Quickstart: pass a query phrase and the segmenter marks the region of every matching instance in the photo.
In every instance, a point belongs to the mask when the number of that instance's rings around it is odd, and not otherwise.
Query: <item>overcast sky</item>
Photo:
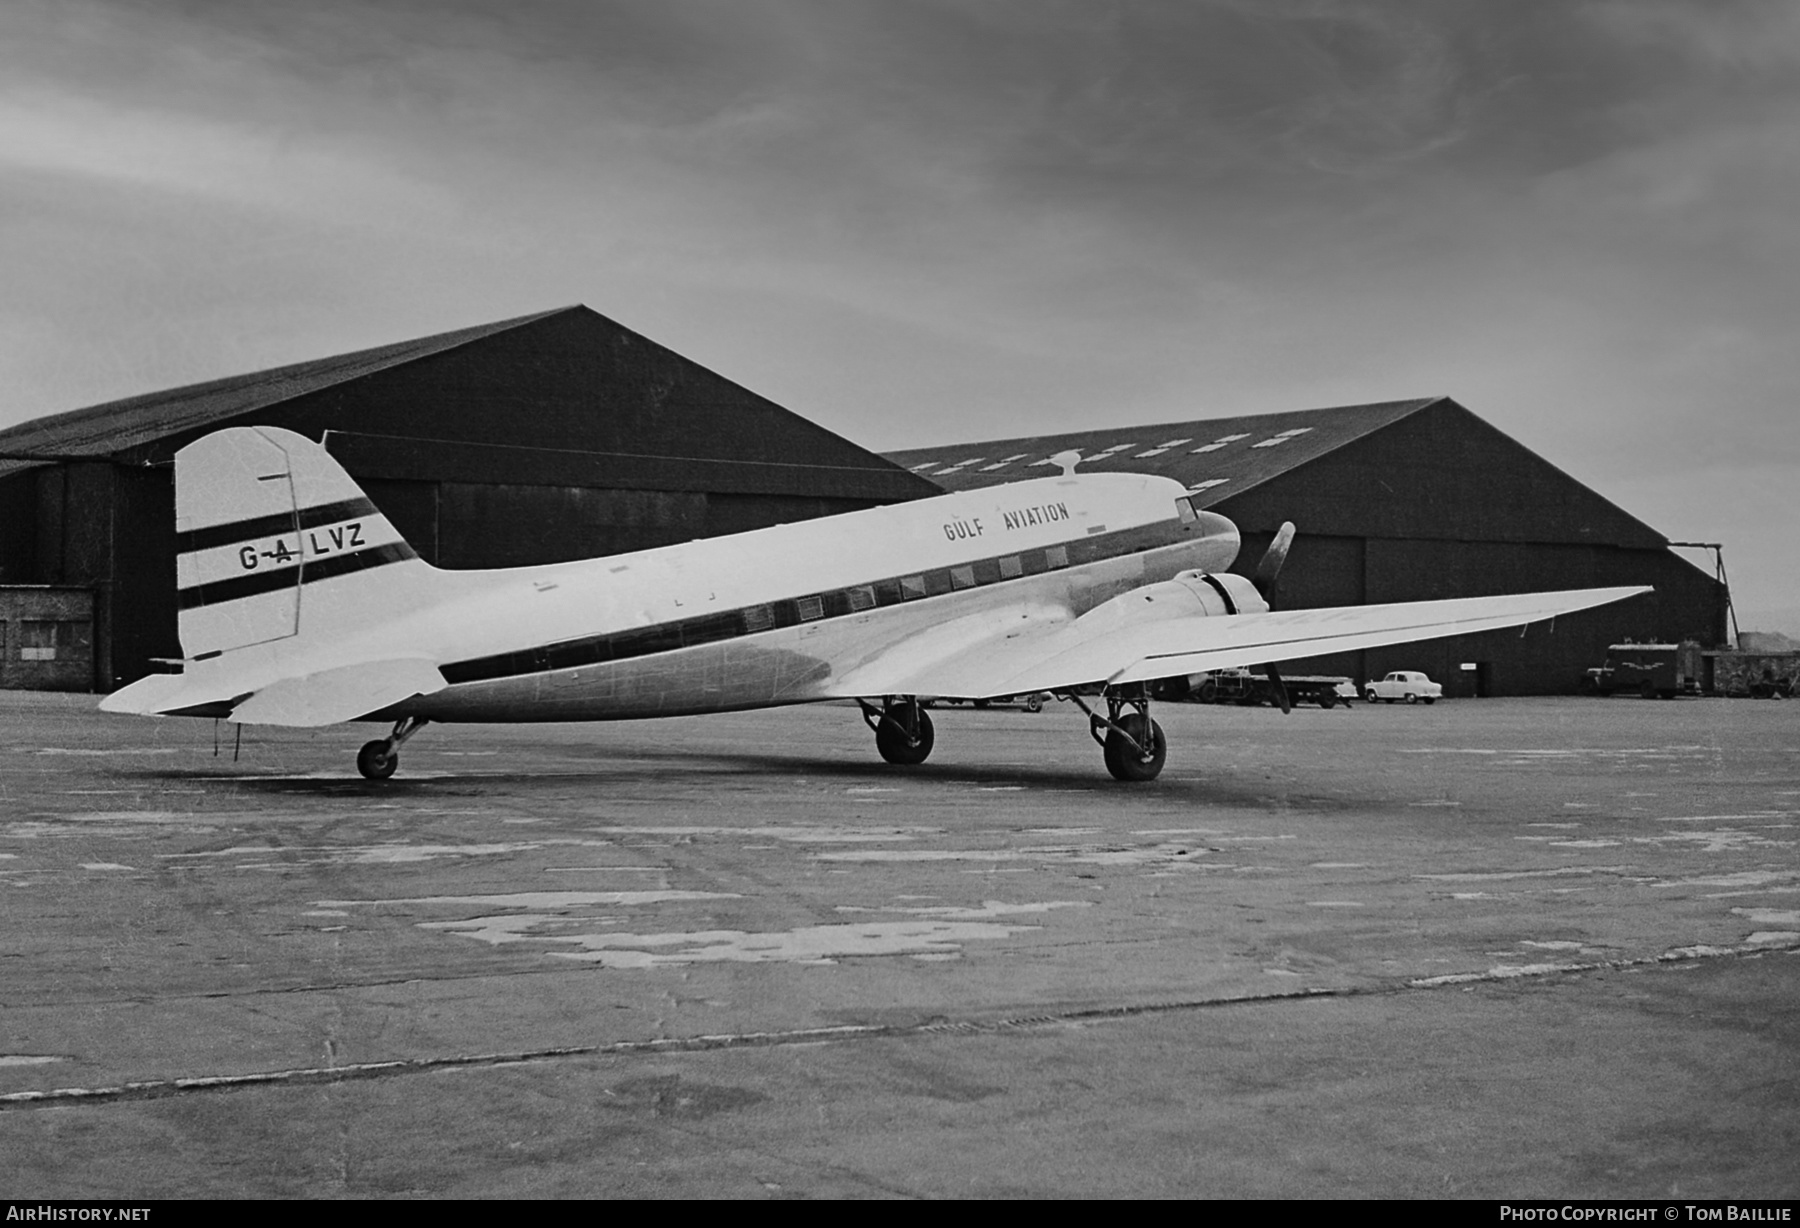
[[[1145,0],[5,0],[0,5],[0,426],[108,399],[580,302],[877,451],[1014,434],[1447,394],[1674,539],[1723,540],[1744,627],[1800,631],[1800,413],[1800,5],[1783,0]]]

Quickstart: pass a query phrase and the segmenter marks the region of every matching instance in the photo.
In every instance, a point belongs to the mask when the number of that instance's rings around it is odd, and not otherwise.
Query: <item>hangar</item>
[[[486,568],[594,557],[937,494],[936,486],[584,307],[575,306],[348,354],[121,400],[31,421],[0,432],[0,687],[107,691],[151,671],[155,658],[177,658],[172,463],[174,451],[211,430],[233,425],[277,425],[321,439],[426,560],[448,568]]]
[[[1056,472],[1051,455],[1079,449],[1082,471],[1128,471],[1166,474],[1197,493],[1196,503],[1233,519],[1245,542],[1235,570],[1249,574],[1283,520],[1293,520],[1300,531],[1277,586],[1278,608],[1304,608],[1632,584],[1653,584],[1656,593],[1560,619],[1551,625],[1340,654],[1290,665],[1288,673],[1344,674],[1360,682],[1396,669],[1422,670],[1459,696],[1573,693],[1585,669],[1604,660],[1610,643],[1694,640],[1709,646],[1726,641],[1727,593],[1721,583],[1669,549],[1669,540],[1447,397],[1026,437],[891,453],[889,458],[947,490],[962,490]]]
[[[584,307],[575,306],[256,373],[110,402],[0,430],[0,686],[110,691],[177,655],[171,457],[184,444],[224,425],[270,424],[321,439],[427,561],[449,568],[501,567],[606,555],[1044,474],[1050,454],[1078,448],[1085,468],[1146,470],[1174,477],[1241,526],[1247,570],[1284,518],[1302,529],[1277,595],[1290,608],[1648,582],[1655,595],[1560,620],[1556,627],[1344,654],[1299,667],[1363,679],[1397,668],[1424,669],[1456,695],[1572,692],[1583,671],[1619,640],[1724,642],[1727,598],[1722,584],[1671,552],[1665,538],[1446,397],[1027,438],[875,455]]]

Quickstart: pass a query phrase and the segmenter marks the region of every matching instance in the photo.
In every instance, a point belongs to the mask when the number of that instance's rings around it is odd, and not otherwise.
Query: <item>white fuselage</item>
[[[1189,570],[1228,567],[1239,547],[1236,531],[1223,517],[1186,512],[1179,483],[1143,475],[1075,475],[1047,478],[595,560],[494,572],[439,573],[463,590],[452,599],[377,629],[370,644],[344,645],[344,660],[404,651],[433,657],[451,685],[372,715],[456,721],[587,720],[666,716],[807,702],[844,694],[845,680],[899,644],[910,654],[953,652],[990,630],[996,618],[1069,621],[1118,593]]]

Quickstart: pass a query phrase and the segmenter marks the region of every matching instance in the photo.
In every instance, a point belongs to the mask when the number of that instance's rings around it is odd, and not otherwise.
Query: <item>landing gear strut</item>
[[[362,776],[371,780],[384,780],[391,777],[397,769],[399,747],[428,722],[424,718],[408,717],[397,721],[389,738],[369,742],[362,747],[357,756],[357,767]]]
[[[1150,716],[1150,696],[1143,683],[1120,688],[1108,688],[1104,693],[1108,715],[1102,718],[1073,693],[1067,696],[1089,715],[1090,734],[1102,748],[1104,761],[1111,775],[1119,781],[1136,782],[1154,780],[1160,773],[1166,760],[1167,746],[1163,731]]]
[[[934,743],[934,732],[931,719],[914,697],[895,697],[889,696],[880,710],[865,701],[858,700],[865,722],[875,733],[878,752],[886,762],[898,765],[918,765],[928,758]]]

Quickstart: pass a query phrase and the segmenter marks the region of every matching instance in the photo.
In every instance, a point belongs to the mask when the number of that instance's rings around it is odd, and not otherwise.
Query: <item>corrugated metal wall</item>
[[[1726,635],[1724,592],[1711,576],[1671,553],[1652,530],[1452,402],[1443,402],[1214,506],[1243,529],[1245,545],[1234,570],[1250,575],[1281,519],[1294,519],[1299,531],[1277,595],[1290,608],[1379,603],[1598,586],[1652,584],[1657,593],[1519,631],[1423,642],[1293,663],[1291,672],[1345,674],[1360,683],[1397,669],[1422,669],[1454,695],[1473,695],[1479,678],[1491,695],[1573,693],[1584,669],[1604,660],[1607,644],[1629,638],[1721,643]]]

